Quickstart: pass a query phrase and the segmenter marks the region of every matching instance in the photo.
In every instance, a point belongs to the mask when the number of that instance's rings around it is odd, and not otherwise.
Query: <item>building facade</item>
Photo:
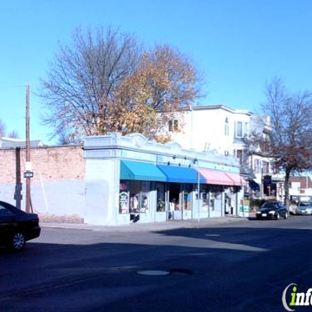
[[[248,111],[232,109],[223,105],[208,105],[206,106],[190,106],[182,111],[183,117],[181,127],[177,130],[179,121],[178,119],[175,123],[176,127],[172,127],[168,126],[168,131],[170,132],[172,139],[180,144],[183,148],[194,149],[198,151],[213,150],[220,155],[233,155],[239,158],[241,157],[241,152],[245,147],[243,140],[245,136],[249,134],[250,130],[251,119],[252,113]]]
[[[211,151],[199,152],[183,148],[177,143],[160,144],[149,140],[139,134],[123,136],[119,133],[112,133],[106,136],[86,137],[83,145],[56,146],[52,147],[42,146],[30,148],[32,173],[31,182],[31,194],[32,210],[39,215],[42,220],[84,222],[89,224],[106,225],[128,224],[132,222],[144,223],[206,218],[223,216],[227,214],[247,216],[248,210],[244,210],[242,190],[245,182],[239,173],[239,165],[235,157],[217,155]],[[25,148],[20,148],[20,160],[17,162],[17,149],[11,146],[7,148],[0,148],[0,199],[15,204],[17,191],[20,186],[22,198],[21,203],[22,210],[25,206],[25,183],[27,178],[22,177],[26,170]]]
[[[244,180],[239,173],[239,164],[234,157],[221,157],[210,151],[200,152],[183,148],[175,142],[160,144],[148,140],[140,134],[134,134],[123,136],[117,132],[106,136],[86,137],[84,145],[84,156],[86,163],[86,206],[88,210],[84,217],[86,223],[111,225],[118,224],[127,224],[131,222],[159,222],[175,220],[196,219],[223,216],[230,213],[236,215],[247,215],[248,211],[243,209],[243,192]]]
[[[249,189],[246,194],[256,197],[263,197],[272,195],[276,190],[275,184],[269,185],[263,182],[265,177],[274,175],[270,159],[261,155],[261,151],[252,151],[246,143],[246,138],[253,132],[265,135],[269,130],[270,121],[267,116],[262,116],[256,115],[246,110],[242,110],[232,109],[223,105],[209,105],[207,106],[192,106],[185,109],[179,114],[184,117],[170,122],[167,130],[174,141],[178,142],[181,146],[199,151],[212,150],[218,155],[223,156],[231,155],[237,158],[239,162],[241,174],[249,181]]]
[[[290,184],[289,193],[291,201],[298,203],[298,202],[303,201],[312,201],[312,182],[310,177],[308,176],[299,176],[295,177],[290,177]],[[277,187],[281,188],[280,194],[281,193],[282,193],[283,188],[283,184],[282,183]]]
[[[64,146],[52,146],[54,147],[42,146],[37,147],[33,146],[30,151],[33,176],[31,179],[31,196],[32,210],[40,215],[42,220],[54,220],[58,221],[69,220],[80,223],[85,213],[85,161],[83,157],[83,152],[82,145]],[[11,146],[8,148],[0,148],[0,200],[6,201],[16,206],[18,191],[21,195],[21,208],[25,211],[26,185],[26,179],[23,177],[26,170],[26,153],[25,148],[20,148],[20,160],[18,160],[16,147]]]

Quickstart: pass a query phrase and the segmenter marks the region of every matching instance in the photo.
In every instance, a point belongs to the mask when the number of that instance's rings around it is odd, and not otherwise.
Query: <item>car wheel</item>
[[[279,221],[280,217],[279,212],[278,214],[277,212],[275,217],[277,221],[278,219]]]
[[[11,240],[11,242],[10,246],[13,250],[17,251],[22,250],[25,246],[26,241],[25,238],[24,234],[21,232],[16,232],[13,236]]]
[[[285,212],[284,217],[284,219],[287,219],[288,218],[288,214],[289,213]]]

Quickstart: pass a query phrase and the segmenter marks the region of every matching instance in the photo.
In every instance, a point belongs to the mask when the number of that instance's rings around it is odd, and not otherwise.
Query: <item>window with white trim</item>
[[[243,126],[242,122],[236,122],[236,137],[240,138],[243,137]]]
[[[269,162],[265,161],[263,161],[262,164],[262,173],[266,174],[270,173],[269,167],[270,169],[269,164]]]
[[[229,121],[227,117],[225,119],[225,136],[229,136]]]
[[[170,132],[174,132],[179,130],[179,124],[178,120],[169,120],[168,127],[169,125],[169,130]]]
[[[242,138],[246,135],[248,134],[248,123],[246,122],[236,121],[235,126],[235,136],[238,138]]]
[[[239,161],[239,164],[242,165],[243,161],[243,150],[236,150],[236,156]]]
[[[261,173],[261,160],[259,159],[254,159],[254,172],[257,173]]]

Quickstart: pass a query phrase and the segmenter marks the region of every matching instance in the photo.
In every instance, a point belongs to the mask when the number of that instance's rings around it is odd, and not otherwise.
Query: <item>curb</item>
[[[134,223],[123,225],[91,225],[83,223],[62,223],[44,222],[40,222],[41,227],[44,228],[74,229],[81,230],[98,231],[133,232],[149,232],[167,230],[173,229],[194,228],[201,228],[209,226],[226,224],[234,222],[244,221],[248,221],[249,217],[228,216],[224,217],[218,217],[209,219],[191,220],[185,220],[148,223]]]

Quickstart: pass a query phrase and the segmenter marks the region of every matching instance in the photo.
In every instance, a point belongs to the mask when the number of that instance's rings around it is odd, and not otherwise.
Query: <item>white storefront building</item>
[[[123,136],[119,133],[112,133],[108,135],[93,137],[86,137],[84,143],[84,155],[86,168],[85,183],[85,202],[86,206],[84,218],[85,223],[91,224],[108,225],[127,224],[131,222],[145,223],[192,219],[199,220],[203,218],[219,217],[228,214],[244,216],[249,212],[243,209],[243,188],[246,183],[239,173],[239,164],[236,158],[232,156],[220,156],[211,151],[199,152],[189,149],[184,149],[177,143],[160,144],[149,140],[139,134],[134,134]]]

